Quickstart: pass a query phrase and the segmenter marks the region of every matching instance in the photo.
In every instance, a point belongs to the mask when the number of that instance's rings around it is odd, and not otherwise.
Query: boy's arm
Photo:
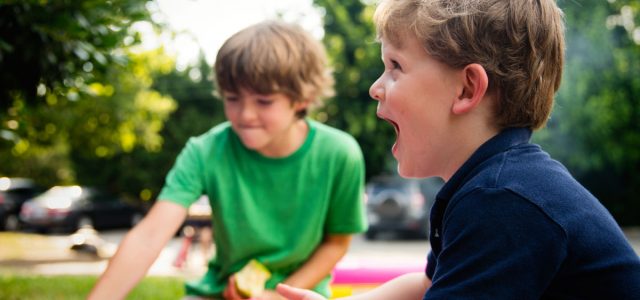
[[[428,289],[431,285],[431,280],[423,273],[410,273],[398,277],[368,292],[350,297],[341,298],[339,299],[362,300],[370,300],[407,299],[422,299]],[[322,296],[312,291],[294,288],[281,284],[276,288],[279,294],[290,300],[325,300]]]
[[[115,255],[110,261],[105,272],[104,272],[87,298],[92,300],[101,299],[124,299],[130,290],[141,280],[166,244],[174,235],[186,217],[187,211],[184,207],[174,203],[165,201],[157,201],[144,219],[127,234],[121,243]]]
[[[288,277],[283,283],[292,286],[309,289],[314,287],[331,272],[339,260],[346,254],[352,238],[351,234],[330,234],[325,237],[324,241],[320,244],[310,258],[297,270]]]

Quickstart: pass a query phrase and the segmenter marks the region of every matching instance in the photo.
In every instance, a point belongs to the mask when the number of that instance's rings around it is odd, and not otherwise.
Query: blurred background
[[[395,174],[395,164],[389,150],[395,138],[393,128],[375,117],[376,103],[368,96],[368,88],[383,69],[371,19],[375,1],[343,0],[285,1],[179,1],[163,0],[79,1],[20,1],[2,0],[0,4],[0,177],[29,179],[43,191],[56,185],[76,185],[92,187],[146,207],[153,202],[178,152],[190,136],[197,135],[223,120],[222,104],[214,96],[210,69],[219,45],[237,30],[266,18],[280,18],[300,24],[324,42],[328,50],[335,74],[337,95],[311,117],[351,133],[363,148],[367,168],[367,181],[377,176]],[[534,139],[565,165],[593,193],[601,200],[623,227],[640,224],[640,51],[639,2],[631,0],[560,0],[559,4],[565,12],[567,48],[563,82],[548,127],[534,134]]]
[[[310,117],[351,133],[363,148],[366,164],[368,233],[355,237],[351,248],[336,270],[353,275],[345,281],[337,272],[332,290],[347,295],[379,284],[383,275],[391,278],[404,272],[423,270],[429,246],[426,236],[430,205],[443,182],[437,179],[407,180],[398,178],[390,149],[396,134],[391,126],[376,119],[376,102],[371,100],[367,90],[383,69],[372,22],[375,0],[0,0],[0,232],[0,299],[84,299],[127,230],[141,219],[155,200],[174,159],[189,137],[198,135],[224,120],[221,102],[214,97],[211,69],[218,48],[229,36],[244,27],[270,17],[298,23],[325,43],[336,78],[336,95]],[[565,14],[567,49],[563,81],[548,126],[534,134],[533,139],[569,168],[570,172],[601,200],[619,222],[636,251],[640,253],[640,67],[640,2],[636,0],[557,0]],[[182,279],[199,277],[205,270],[205,262],[216,250],[203,247],[196,236],[182,235],[180,230],[161,253],[146,277],[127,299],[180,299],[183,295]]]

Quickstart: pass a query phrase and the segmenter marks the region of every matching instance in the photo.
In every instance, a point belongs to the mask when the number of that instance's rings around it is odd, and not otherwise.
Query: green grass
[[[80,299],[85,299],[87,295],[97,280],[97,276],[73,276],[69,275],[59,276],[24,275],[0,274],[0,299],[6,300],[57,299],[63,300]],[[147,277],[134,288],[126,299],[171,299],[173,300],[182,298],[184,294],[183,279],[171,277]]]

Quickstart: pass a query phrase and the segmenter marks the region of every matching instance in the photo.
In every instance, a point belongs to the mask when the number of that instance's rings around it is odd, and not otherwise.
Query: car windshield
[[[59,199],[68,199],[75,200],[80,198],[84,194],[88,193],[88,190],[84,189],[79,186],[58,186],[50,189],[38,197],[38,199],[50,199],[54,198]]]
[[[89,189],[83,188],[79,186],[57,186],[50,189],[41,195],[35,198],[35,201],[40,204],[52,209],[68,209],[74,203],[84,197],[87,197],[91,191]]]

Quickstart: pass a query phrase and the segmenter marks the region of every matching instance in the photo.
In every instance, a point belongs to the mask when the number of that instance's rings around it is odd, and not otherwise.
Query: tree
[[[162,139],[159,134],[167,116],[175,107],[175,102],[150,88],[157,73],[167,73],[176,68],[173,59],[166,56],[161,49],[143,54],[132,51],[140,42],[139,35],[133,29],[136,22],[151,22],[150,13],[146,7],[147,0],[107,1],[32,1],[10,1],[0,5],[0,162],[2,175],[33,177],[43,184],[80,183],[120,187],[128,185],[118,181],[119,176],[128,166],[115,163],[118,159],[138,151],[150,153],[160,150]]]
[[[333,101],[328,102],[324,110],[316,115],[318,119],[352,134],[359,141],[364,153],[367,178],[385,172],[393,172],[393,160],[390,156],[390,148],[396,136],[392,126],[378,120],[376,116],[377,102],[372,100],[368,92],[371,84],[375,81],[382,71],[383,67],[372,21],[374,6],[365,4],[358,0],[339,1],[335,0],[315,0],[314,2],[324,14],[323,18],[325,33],[324,40],[334,71],[336,95]]]
[[[161,49],[144,53],[127,53],[129,63],[122,65],[113,65],[104,77],[105,81],[101,83],[95,82],[87,86],[87,90],[75,102],[55,94],[45,94],[47,105],[28,107],[21,105],[13,107],[11,117],[20,122],[28,125],[23,134],[2,142],[0,161],[3,173],[36,178],[44,184],[77,183],[104,186],[113,184],[113,178],[118,178],[120,173],[129,169],[116,163],[117,158],[137,150],[153,153],[161,150],[162,142],[160,132],[169,113],[175,109],[175,101],[152,89],[153,77],[160,73],[167,73],[174,69],[173,59],[164,55]]]
[[[0,5],[0,79],[0,111],[4,112],[13,106],[16,99],[22,100],[23,104],[30,107],[45,104],[44,92],[48,91],[74,99],[78,93],[83,93],[87,84],[99,79],[113,63],[123,63],[123,54],[117,50],[139,43],[139,35],[133,32],[132,27],[137,21],[150,21],[150,15],[145,5],[149,0],[99,1],[95,0],[43,1],[30,0],[26,1],[6,1]]]
[[[154,167],[142,164],[149,158],[162,151],[163,141],[161,134],[165,122],[176,108],[176,104],[173,99],[152,88],[155,77],[170,73],[175,67],[174,60],[163,53],[162,48],[154,51],[129,54],[130,62],[125,66],[111,69],[104,84],[95,83],[91,86],[94,91],[93,100],[74,103],[68,110],[73,113],[68,116],[70,123],[66,131],[69,137],[70,156],[77,183],[98,186],[102,186],[118,192],[125,191],[137,196],[156,176]]]

